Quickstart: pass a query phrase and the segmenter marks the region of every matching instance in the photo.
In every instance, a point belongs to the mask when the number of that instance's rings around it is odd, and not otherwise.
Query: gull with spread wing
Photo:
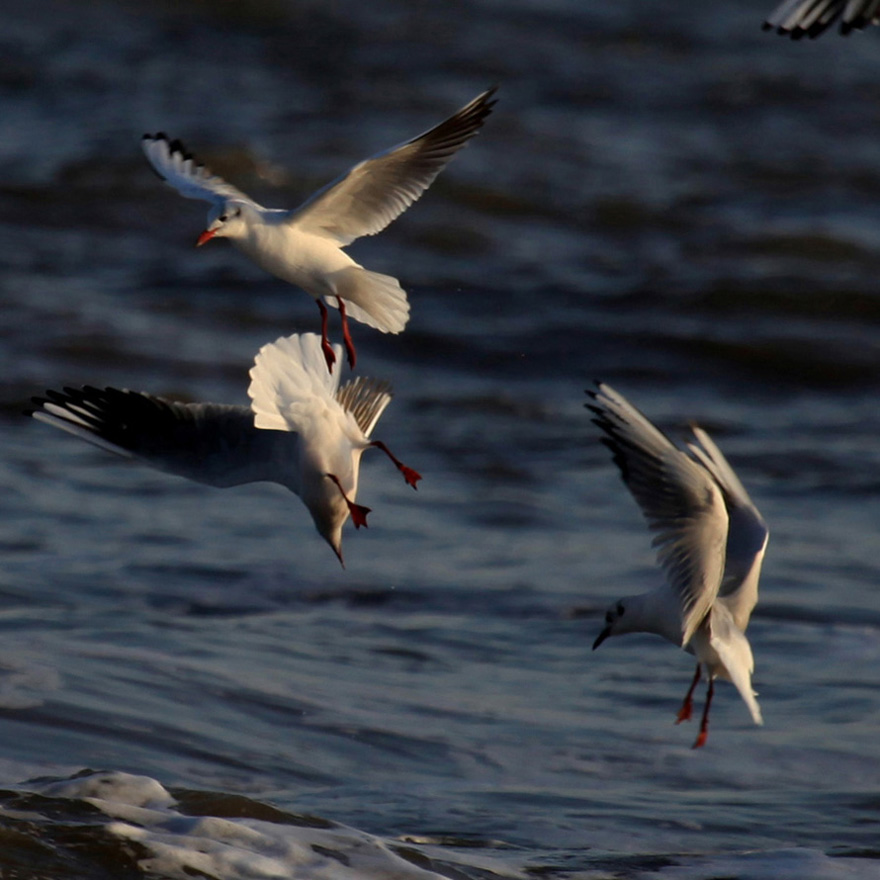
[[[318,335],[312,334],[285,336],[260,348],[250,373],[250,406],[175,402],[145,393],[109,388],[66,388],[33,398],[34,407],[28,414],[118,455],[139,460],[155,468],[211,486],[222,488],[263,481],[279,483],[300,497],[308,509],[316,527],[344,565],[341,546],[343,524],[350,515],[356,527],[365,526],[369,509],[356,503],[361,454],[370,446],[384,450],[414,489],[421,476],[400,462],[381,441],[368,439],[392,396],[389,383],[359,376],[339,388],[339,378],[328,373]]]
[[[611,450],[622,477],[648,522],[666,583],[649,593],[622,598],[611,606],[605,616],[606,625],[594,642],[594,650],[610,636],[636,632],[656,633],[697,656],[697,670],[677,717],[677,723],[691,718],[693,693],[704,666],[709,685],[695,748],[703,746],[707,738],[709,710],[717,676],[733,682],[757,725],[764,722],[750,682],[754,664],[751,648],[744,633],[757,600],[760,571],[768,539],[766,524],[719,448],[701,428],[692,425],[694,441],[687,444],[687,452],[679,448],[627,400],[608,385],[599,382],[587,407],[595,414],[594,423],[605,433],[601,441]]]
[[[378,234],[421,196],[459,149],[478,133],[494,104],[495,87],[482,93],[443,122],[415,138],[358,163],[293,210],[265,208],[196,161],[178,140],[171,140],[163,133],[144,135],[141,145],[157,174],[184,197],[210,202],[207,228],[196,241],[199,246],[213,238],[226,238],[267,272],[304,289],[316,300],[321,314],[322,348],[329,371],[337,358],[327,336],[328,305],[339,308],[345,346],[351,368],[357,357],[348,326],[348,316],[386,333],[400,333],[407,323],[410,309],[406,294],[396,278],[364,269],[342,250],[361,236]]]

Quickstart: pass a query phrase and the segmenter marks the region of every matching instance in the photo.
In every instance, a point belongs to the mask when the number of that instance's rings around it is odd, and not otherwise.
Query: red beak
[[[216,234],[216,230],[205,230],[199,237],[196,243],[196,247],[201,246],[211,239]]]

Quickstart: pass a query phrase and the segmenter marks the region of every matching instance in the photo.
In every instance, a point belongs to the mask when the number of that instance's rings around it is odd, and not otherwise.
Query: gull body
[[[494,105],[494,88],[485,91],[440,124],[413,139],[360,162],[293,210],[265,208],[196,161],[178,140],[171,140],[163,133],[142,137],[143,150],[158,175],[184,197],[210,202],[207,227],[196,242],[199,246],[214,238],[226,238],[267,272],[304,289],[318,302],[322,323],[322,348],[329,371],[337,358],[327,336],[327,304],[340,310],[344,342],[351,368],[357,357],[348,326],[348,316],[388,334],[403,331],[411,313],[407,297],[396,278],[365,269],[341,250],[358,238],[380,232],[422,195],[458,150],[477,134]]]
[[[793,39],[800,39],[805,36],[812,38],[819,36],[836,21],[840,19],[840,33],[846,35],[855,30],[860,30],[869,25],[880,23],[880,0],[783,0],[766,19],[763,26],[765,30],[775,30],[781,35],[789,36]]]
[[[35,419],[60,428],[119,456],[138,459],[157,469],[219,488],[264,481],[279,483],[300,497],[310,513],[316,528],[344,565],[341,547],[343,523],[351,516],[357,528],[365,524],[369,508],[356,504],[361,455],[372,445],[386,452],[413,488],[421,476],[398,461],[381,441],[371,440],[369,436],[392,397],[389,383],[359,376],[339,388],[339,378],[328,374],[319,338],[313,334],[286,336],[261,348],[250,372],[250,407],[208,403],[180,403],[136,391],[87,387],[47,392],[44,398],[33,398],[34,409],[28,411]]]
[[[763,720],[751,683],[754,660],[745,632],[757,601],[760,572],[769,534],[765,522],[720,450],[702,428],[692,427],[694,440],[682,451],[617,391],[599,382],[588,407],[595,415],[594,422],[603,432],[602,442],[611,450],[622,477],[648,522],[666,582],[651,592],[619,599],[606,611],[605,626],[593,645],[594,650],[611,636],[635,632],[656,633],[697,656],[696,672],[676,721],[690,719],[693,693],[704,668],[710,685],[695,749],[706,743],[708,718],[716,677],[733,682],[757,725]]]

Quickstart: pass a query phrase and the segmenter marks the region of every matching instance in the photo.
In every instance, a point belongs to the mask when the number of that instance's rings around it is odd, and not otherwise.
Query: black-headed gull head
[[[199,237],[196,244],[197,247],[216,237],[234,239],[243,238],[246,234],[251,207],[241,201],[230,199],[211,208],[208,214],[208,224],[206,229]]]
[[[594,642],[592,648],[594,650],[598,648],[609,636],[621,634],[633,631],[629,625],[629,620],[624,618],[627,610],[625,600],[619,600],[610,606],[605,615],[605,626]]]

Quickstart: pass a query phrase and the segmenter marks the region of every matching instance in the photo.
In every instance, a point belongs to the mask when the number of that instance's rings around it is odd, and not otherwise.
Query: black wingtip
[[[498,98],[494,97],[500,88],[500,84],[497,83],[492,85],[483,92],[483,103],[486,107],[491,109],[497,104]]]
[[[179,154],[182,159],[198,162],[192,154],[186,147],[181,140],[177,138],[172,139],[163,131],[159,131],[155,135],[147,134],[142,135],[142,141],[157,142],[164,141],[170,154]]]
[[[586,394],[593,399],[596,399],[599,393],[601,393],[602,389],[604,383],[600,379],[593,379],[594,388],[589,388],[585,389],[585,394]],[[589,404],[585,404],[585,406],[589,406]]]

